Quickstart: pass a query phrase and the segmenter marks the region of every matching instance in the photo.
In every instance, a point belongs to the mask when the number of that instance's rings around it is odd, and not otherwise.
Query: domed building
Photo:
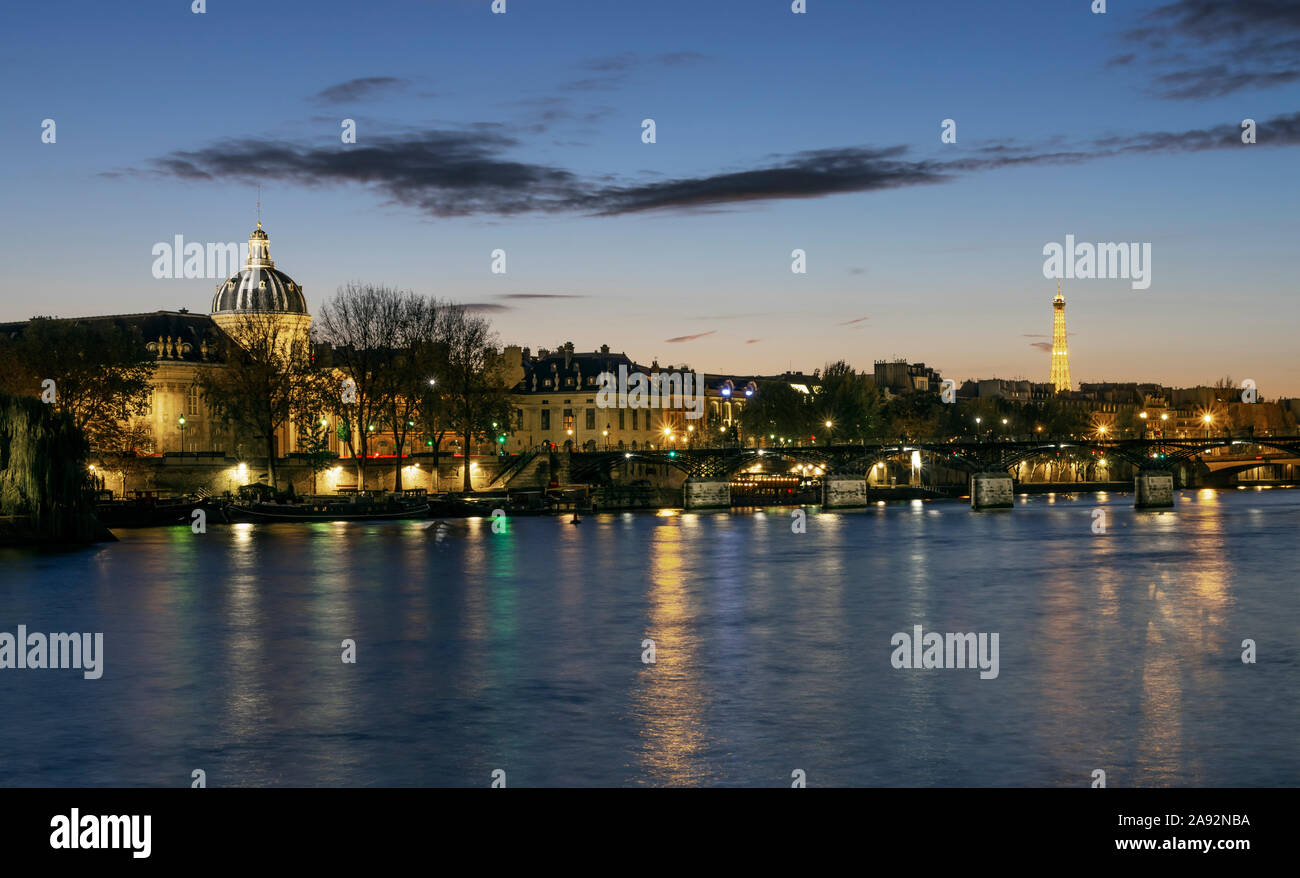
[[[242,322],[271,316],[285,331],[276,334],[287,341],[306,339],[312,322],[301,285],[276,267],[270,256],[269,236],[259,221],[249,237],[248,255],[239,271],[216,286],[209,315],[181,309],[139,313],[66,318],[81,324],[111,324],[124,332],[136,334],[153,365],[147,409],[124,426],[147,430],[148,440],[141,448],[148,454],[165,456],[183,453],[188,461],[205,460],[202,456],[256,458],[263,449],[249,437],[237,435],[214,415],[203,395],[203,379],[208,370],[228,368],[222,354],[228,340],[239,341]],[[277,430],[276,443],[281,455],[295,451],[298,445],[295,426],[291,421]],[[0,324],[0,341],[20,337],[28,321]],[[213,484],[215,489],[224,489],[246,475],[234,471]],[[208,244],[207,252],[220,251],[234,257],[239,247],[231,244]],[[224,258],[214,264],[209,254],[209,266],[222,274],[230,268]],[[168,487],[160,482],[145,487]]]
[[[302,287],[286,274],[275,267],[269,253],[270,245],[269,237],[259,219],[256,229],[250,234],[247,259],[241,270],[217,286],[212,303],[211,314],[213,322],[230,336],[237,337],[239,324],[248,314],[277,314],[294,335],[308,333],[311,321]]]

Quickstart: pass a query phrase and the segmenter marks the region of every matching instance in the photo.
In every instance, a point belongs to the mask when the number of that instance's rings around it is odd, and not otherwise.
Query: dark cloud
[[[505,312],[513,310],[510,306],[490,303],[465,303],[461,306],[466,312],[477,313],[496,313]]]
[[[326,88],[313,97],[313,100],[324,103],[337,104],[350,102],[370,97],[384,90],[405,88],[409,81],[401,78],[386,76],[382,77],[366,77],[354,79]]]
[[[759,339],[755,338],[757,339],[749,339],[744,342],[746,344],[752,344],[760,342],[763,339]]]
[[[192,180],[278,181],[309,186],[352,184],[373,188],[393,203],[412,207],[432,216],[513,215],[539,211],[615,215],[647,211],[721,209],[774,200],[811,198],[947,182],[962,175],[1025,165],[1074,164],[1124,154],[1193,152],[1214,149],[1241,149],[1239,120],[1215,127],[1176,132],[1147,132],[1108,136],[1074,146],[1023,147],[947,160],[906,158],[907,147],[845,147],[807,151],[773,159],[756,168],[672,179],[619,183],[600,176],[583,177],[565,168],[513,160],[507,155],[520,144],[497,125],[481,124],[464,131],[435,130],[387,137],[372,137],[342,150],[336,143],[313,148],[286,141],[251,139],[221,141],[197,150],[173,152],[153,161],[152,173]],[[1259,121],[1257,147],[1300,145],[1300,112]]]
[[[1120,55],[1110,60],[1108,67],[1129,64],[1137,56],[1155,71],[1152,91],[1159,97],[1171,99],[1201,99],[1219,97],[1247,89],[1266,89],[1300,81],[1300,4],[1294,0],[1175,0],[1144,15],[1141,25],[1126,32],[1125,39],[1147,51]]]
[[[687,51],[666,53],[655,56],[654,60],[658,63],[664,66],[680,66],[707,60],[707,56],[695,52]]]
[[[635,52],[627,51],[615,55],[585,60],[578,65],[583,69],[598,72],[620,72],[631,69],[637,64],[638,56]]]
[[[1029,346],[1045,352],[1050,352],[1052,349],[1052,343],[1048,342],[1035,342],[1030,344]]]
[[[680,51],[643,56],[635,52],[628,51],[613,55],[590,59],[579,63],[578,68],[594,75],[563,83],[558,87],[563,91],[600,91],[616,90],[626,85],[634,74],[640,70],[659,67],[678,67],[706,60],[706,56],[692,51]]]
[[[663,340],[667,343],[678,343],[690,341],[705,337],[716,333],[716,330],[715,330],[705,332],[691,335],[687,335],[670,338]]]
[[[906,186],[942,182],[949,178],[934,162],[901,160],[905,147],[876,149],[850,147],[801,152],[778,164],[756,169],[636,185],[604,187],[577,202],[581,208],[596,214],[617,214],[669,208],[678,209],[761,200],[808,198],[840,193],[884,190]]]
[[[587,298],[589,296],[573,294],[552,294],[534,293],[532,294],[503,294],[499,297],[505,299],[520,300],[543,299],[576,299]]]
[[[861,275],[865,273],[865,269],[860,267],[852,267],[848,269],[848,273],[852,275]]]
[[[504,159],[501,154],[517,144],[515,140],[486,128],[468,132],[431,131],[401,136],[368,138],[343,150],[335,146],[312,148],[284,142],[253,139],[223,142],[195,151],[177,151],[154,162],[158,172],[184,179],[280,180],[309,186],[352,183],[376,188],[395,202],[413,207],[435,216],[461,216],[485,213],[503,215],[566,207],[581,194],[577,178],[566,170]]]
[[[848,326],[861,323],[870,319],[865,316],[859,318],[853,319],[843,322],[838,325],[842,326]]]

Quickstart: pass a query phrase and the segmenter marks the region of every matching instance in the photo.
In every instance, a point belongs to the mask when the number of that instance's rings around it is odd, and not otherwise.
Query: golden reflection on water
[[[649,562],[648,627],[645,636],[655,641],[656,663],[643,665],[633,700],[641,746],[638,762],[641,769],[632,773],[655,785],[695,785],[707,779],[697,762],[707,735],[703,717],[706,701],[696,669],[697,647],[694,623],[697,611],[683,582],[683,549],[689,538],[688,529],[699,525],[685,517],[676,521],[666,521],[653,529]]]
[[[1221,691],[1227,686],[1218,665],[1205,659],[1220,652],[1229,635],[1225,627],[1232,602],[1231,567],[1225,557],[1225,513],[1214,491],[1204,492],[1177,512],[1145,513],[1111,507],[1111,527],[1126,523],[1158,541],[1159,551],[1177,556],[1177,561],[1156,566],[1156,581],[1133,578],[1134,563],[1127,550],[1100,534],[1089,543],[1085,565],[1080,566],[1077,544],[1060,542],[1043,559],[1051,574],[1045,584],[1046,608],[1038,651],[1043,671],[1042,703],[1052,719],[1046,737],[1061,751],[1053,755],[1064,764],[1079,759],[1110,771],[1112,766],[1132,762],[1134,775],[1123,777],[1123,785],[1158,786],[1197,776],[1194,742],[1186,741],[1181,719],[1186,685],[1194,672],[1197,688]],[[1105,637],[1127,613],[1146,617],[1141,643],[1134,644]],[[1111,700],[1129,685],[1121,679],[1098,679],[1098,673],[1124,676],[1124,663],[1136,663],[1140,681],[1137,705]],[[1135,749],[1118,751],[1113,742],[1129,714],[1136,714]],[[1097,607],[1098,623],[1080,629],[1067,620],[1087,619],[1089,606]]]
[[[237,741],[256,737],[268,718],[271,706],[268,694],[272,689],[263,678],[269,664],[261,631],[265,612],[259,585],[262,563],[252,523],[232,525],[230,533],[229,573],[223,585],[225,601],[224,617],[230,622],[227,636],[222,646],[227,672],[227,696],[222,702],[224,710],[221,719],[226,734]]]

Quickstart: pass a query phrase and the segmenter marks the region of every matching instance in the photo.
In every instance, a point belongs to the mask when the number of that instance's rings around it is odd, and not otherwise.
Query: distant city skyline
[[[1044,276],[1044,247],[1067,240],[1150,244],[1150,287],[1138,290],[1126,279],[1066,279],[1072,382],[1147,381],[1178,387],[1254,378],[1263,397],[1300,396],[1294,341],[1300,105],[1300,6],[1184,0],[1112,5],[1102,16],[1079,4],[933,2],[875,8],[822,0],[796,16],[788,4],[666,2],[627,8],[593,2],[511,3],[507,15],[492,15],[485,0],[415,6],[377,2],[362,19],[340,2],[298,7],[252,2],[208,3],[208,11],[86,5],[74,17],[36,6],[12,23],[1,155],[10,208],[0,219],[7,266],[0,320],[182,309],[207,313],[217,280],[153,278],[154,243],[245,241],[256,220],[257,187],[278,263],[301,283],[312,314],[340,283],[360,279],[469,303],[491,316],[504,344],[613,349],[706,372],[773,374],[844,359],[863,371],[882,358],[924,362],[948,377],[1050,380],[1053,279]],[[1257,123],[1257,143],[1241,143],[1244,119]],[[490,271],[495,250],[506,252],[506,274]],[[804,250],[807,273],[792,273],[793,251]],[[57,124],[55,143],[41,142],[44,119]],[[642,142],[644,119],[654,119],[655,143]],[[356,123],[356,143],[340,140],[347,119]],[[940,140],[950,118],[957,142]]]

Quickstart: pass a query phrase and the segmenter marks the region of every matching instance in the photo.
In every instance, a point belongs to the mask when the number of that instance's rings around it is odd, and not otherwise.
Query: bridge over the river
[[[650,450],[615,450],[571,453],[568,458],[570,482],[600,483],[609,480],[617,469],[633,461],[676,468],[686,476],[685,507],[730,505],[729,480],[746,471],[786,472],[797,465],[814,466],[822,476],[825,505],[860,505],[866,503],[868,474],[874,466],[920,459],[922,467],[941,468],[966,475],[969,482],[973,507],[1011,506],[1012,474],[1023,464],[1041,460],[1120,461],[1133,466],[1138,506],[1172,506],[1174,472],[1204,465],[1208,471],[1238,471],[1276,462],[1300,462],[1300,436],[1263,437],[1254,436],[1175,439],[1036,438],[993,441],[939,439],[871,444],[769,447],[691,447]]]

